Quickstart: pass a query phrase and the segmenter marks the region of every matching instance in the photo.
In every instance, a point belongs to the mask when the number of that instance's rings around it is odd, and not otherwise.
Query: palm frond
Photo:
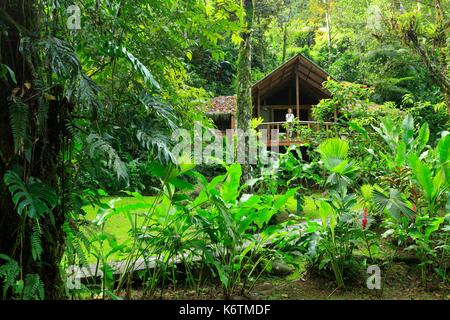
[[[348,158],[349,145],[348,142],[338,138],[330,138],[321,143],[317,149],[321,156],[321,159],[328,170],[332,171],[339,166]]]
[[[401,218],[401,213],[409,219],[413,219],[415,213],[406,203],[403,199],[400,191],[396,189],[390,189],[388,196],[380,190],[374,189],[373,194],[373,200],[375,204],[380,211],[388,210],[392,217],[398,220],[402,219]]]

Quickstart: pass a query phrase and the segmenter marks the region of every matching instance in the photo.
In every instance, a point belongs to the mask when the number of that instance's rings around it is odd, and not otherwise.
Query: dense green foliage
[[[78,10],[71,10],[72,1],[27,1],[24,6],[13,0],[0,3],[0,278],[3,299],[112,298],[133,298],[133,286],[140,283],[140,298],[154,297],[171,286],[199,290],[209,283],[220,284],[225,298],[250,293],[260,277],[276,271],[279,261],[299,271],[302,267],[335,280],[337,288],[344,289],[353,279],[364,279],[367,266],[375,264],[385,268],[402,254],[412,254],[425,286],[434,279],[444,286],[450,285],[450,132],[449,121],[450,99],[450,5],[448,0],[409,1],[313,0],[204,0],[82,1]],[[212,96],[237,94],[238,127],[255,129],[258,120],[251,119],[251,84],[297,53],[305,54],[333,76],[322,85],[332,94],[313,108],[313,118],[321,123],[333,121],[335,126],[317,131],[294,122],[291,130],[304,141],[286,149],[274,163],[249,165],[227,163],[194,165],[183,163],[173,149],[172,134],[180,129],[192,130],[197,121],[205,130],[214,126],[205,113],[205,105]],[[112,216],[120,216],[127,222],[126,235],[115,234],[108,227]],[[65,284],[83,271],[87,279],[76,288]],[[133,197],[133,201],[116,206],[119,197]],[[298,198],[298,210],[294,211],[285,204]],[[69,28],[73,13],[81,28]],[[87,215],[87,207],[95,208],[95,219]]]

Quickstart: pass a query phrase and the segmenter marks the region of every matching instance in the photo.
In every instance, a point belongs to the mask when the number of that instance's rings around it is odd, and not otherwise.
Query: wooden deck
[[[308,139],[299,135],[291,137],[292,138],[287,137],[286,126],[286,122],[266,122],[259,125],[258,130],[267,130],[266,134],[267,140],[267,147],[278,146],[282,147],[285,146],[289,146],[295,144],[299,145],[300,144],[309,143]],[[335,122],[329,122],[307,121],[296,121],[294,126],[302,126],[316,132],[322,130],[328,131],[338,124]],[[229,140],[234,132],[235,128],[230,128],[225,131],[221,130],[220,131],[223,137],[228,137]],[[277,140],[273,139],[272,135],[276,135],[278,138]]]
[[[270,147],[274,145],[283,146],[289,146],[293,144],[301,144],[306,142],[308,140],[298,134],[291,137],[287,136],[286,122],[267,122],[262,124],[257,128],[260,130],[267,130],[267,146]],[[328,131],[338,123],[332,122],[304,121],[297,121],[292,124],[297,127],[302,126],[316,132],[323,130]],[[275,135],[279,138],[273,141],[273,135]]]

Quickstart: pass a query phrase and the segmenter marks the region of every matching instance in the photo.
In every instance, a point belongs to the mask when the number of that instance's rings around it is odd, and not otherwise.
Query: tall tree
[[[450,59],[448,39],[448,35],[450,31],[450,19],[448,15],[449,8],[444,8],[441,0],[430,0],[424,3],[428,9],[426,12],[419,6],[412,5],[413,9],[398,16],[394,14],[389,21],[392,30],[396,31],[402,42],[418,55],[435,83],[440,88],[442,95],[446,101],[448,113],[450,114],[450,82],[449,63]],[[407,10],[402,4],[400,12]]]
[[[7,0],[0,3],[0,77],[1,86],[0,95],[0,174],[0,253],[16,261],[20,270],[18,276],[26,286],[40,288],[35,294],[40,298],[63,298],[64,290],[59,267],[59,263],[64,252],[64,236],[63,225],[65,221],[63,203],[57,201],[56,194],[62,185],[63,169],[58,164],[65,141],[65,120],[72,107],[63,96],[63,89],[54,81],[51,68],[42,68],[43,60],[66,63],[58,50],[65,50],[64,54],[71,55],[66,44],[51,36],[46,37],[40,31],[39,18],[39,9],[40,1],[25,1]],[[11,288],[7,291],[6,298],[12,294]]]
[[[254,20],[254,0],[242,0],[242,5],[245,12],[243,30],[241,33],[242,40],[240,46],[238,60],[238,74],[237,78],[238,82],[237,95],[237,113],[236,111],[237,128],[246,132],[250,129],[250,124],[253,108],[251,92],[251,67],[252,35],[252,31]],[[248,167],[244,165],[244,178],[248,173]],[[245,153],[248,157],[248,148],[246,143]]]

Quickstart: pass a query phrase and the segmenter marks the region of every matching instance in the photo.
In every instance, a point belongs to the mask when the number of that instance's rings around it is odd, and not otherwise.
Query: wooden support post
[[[296,106],[297,118],[300,119],[300,94],[299,81],[299,77],[297,72],[296,74]]]
[[[258,87],[257,94],[257,117],[260,117],[261,116],[260,107],[261,102],[260,99],[260,91]]]

